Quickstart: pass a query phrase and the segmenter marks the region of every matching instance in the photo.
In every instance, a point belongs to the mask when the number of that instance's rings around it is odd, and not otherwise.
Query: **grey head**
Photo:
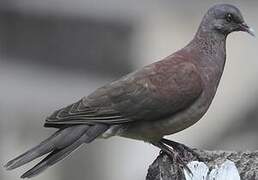
[[[248,33],[254,36],[254,30],[247,25],[239,9],[236,7],[232,5],[228,4],[217,4],[210,8],[206,14],[205,15],[200,26],[199,30],[207,32],[217,33],[217,34],[226,36],[232,32],[239,31],[243,31]]]

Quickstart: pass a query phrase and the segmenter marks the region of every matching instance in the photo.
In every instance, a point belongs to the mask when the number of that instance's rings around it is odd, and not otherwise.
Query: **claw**
[[[200,156],[197,152],[192,149],[188,147],[183,144],[173,141],[163,138],[161,141],[165,144],[179,152],[189,152],[199,161],[204,162],[205,160],[201,157]]]
[[[175,160],[178,164],[182,166],[182,168],[186,170],[189,174],[193,176],[193,173],[192,172],[185,162],[181,157],[178,152],[174,151],[173,150],[173,149],[168,148],[172,151],[170,152],[172,153],[168,154],[171,159],[174,160],[175,158]]]
[[[172,161],[176,162],[177,163],[182,167],[191,175],[193,175],[193,174],[190,169],[180,156],[178,152],[177,153],[176,149],[173,149],[164,144],[160,140],[160,142],[151,143],[155,146],[160,148],[161,149],[160,154],[166,153],[171,160]]]

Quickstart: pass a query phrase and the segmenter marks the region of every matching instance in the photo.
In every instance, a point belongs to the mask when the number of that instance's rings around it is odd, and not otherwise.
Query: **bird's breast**
[[[199,99],[188,108],[173,115],[165,118],[152,121],[141,121],[133,123],[128,126],[129,125],[122,125],[119,127],[119,131],[117,131],[118,135],[129,138],[147,141],[148,142],[158,140],[164,136],[167,135],[173,134],[189,127],[194,124],[199,120],[200,120],[207,110],[210,104],[211,100],[206,98],[204,94],[199,98]]]
[[[170,135],[185,129],[191,126],[201,119],[202,117],[207,111],[215,95],[217,88],[218,82],[220,78],[221,74],[218,70],[210,69],[211,70],[206,69],[207,73],[203,78],[203,86],[205,86],[202,93],[199,98],[194,101],[189,107],[176,113],[175,113],[168,117],[160,119],[148,121],[148,120],[143,121],[139,121],[132,123],[129,125],[122,125],[119,132],[118,130],[118,135],[130,138],[143,140],[146,141],[150,141],[157,140],[166,135]]]

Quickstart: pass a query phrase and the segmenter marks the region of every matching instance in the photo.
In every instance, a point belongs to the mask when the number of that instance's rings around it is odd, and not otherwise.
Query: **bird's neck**
[[[200,27],[193,39],[187,46],[187,49],[188,47],[190,51],[196,51],[193,53],[198,54],[198,57],[205,57],[205,59],[196,59],[197,62],[198,60],[200,64],[207,65],[210,63],[214,63],[218,65],[220,70],[223,71],[224,66],[226,58],[226,38],[227,36],[216,32],[207,30],[208,29],[203,29]]]
[[[198,66],[199,70],[203,72],[203,77],[202,77],[205,83],[212,84],[213,87],[217,87],[223,72],[226,58],[226,37],[216,33],[208,31],[204,31],[199,29],[194,38],[186,47],[187,51],[193,56],[194,56],[193,60],[196,64]]]
[[[199,48],[198,49],[204,53],[206,53],[209,55],[213,55],[219,51],[221,51],[225,52],[226,42],[227,35],[222,34],[213,30],[206,29],[201,26],[198,30],[194,37],[193,41],[189,44],[194,43],[194,46],[199,46]]]

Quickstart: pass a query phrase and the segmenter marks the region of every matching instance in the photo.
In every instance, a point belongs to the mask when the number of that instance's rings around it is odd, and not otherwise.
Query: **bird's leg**
[[[192,175],[192,173],[188,166],[187,165],[182,159],[178,153],[178,152],[173,149],[170,148],[161,141],[157,141],[159,142],[152,142],[151,144],[161,149],[162,151],[168,155],[171,160],[172,161],[176,162],[180,165],[185,169]]]
[[[204,159],[200,157],[200,155],[192,149],[188,147],[183,144],[173,141],[163,138],[162,137],[161,142],[176,150],[183,153],[184,152],[186,151],[189,152],[200,161],[204,161]]]

